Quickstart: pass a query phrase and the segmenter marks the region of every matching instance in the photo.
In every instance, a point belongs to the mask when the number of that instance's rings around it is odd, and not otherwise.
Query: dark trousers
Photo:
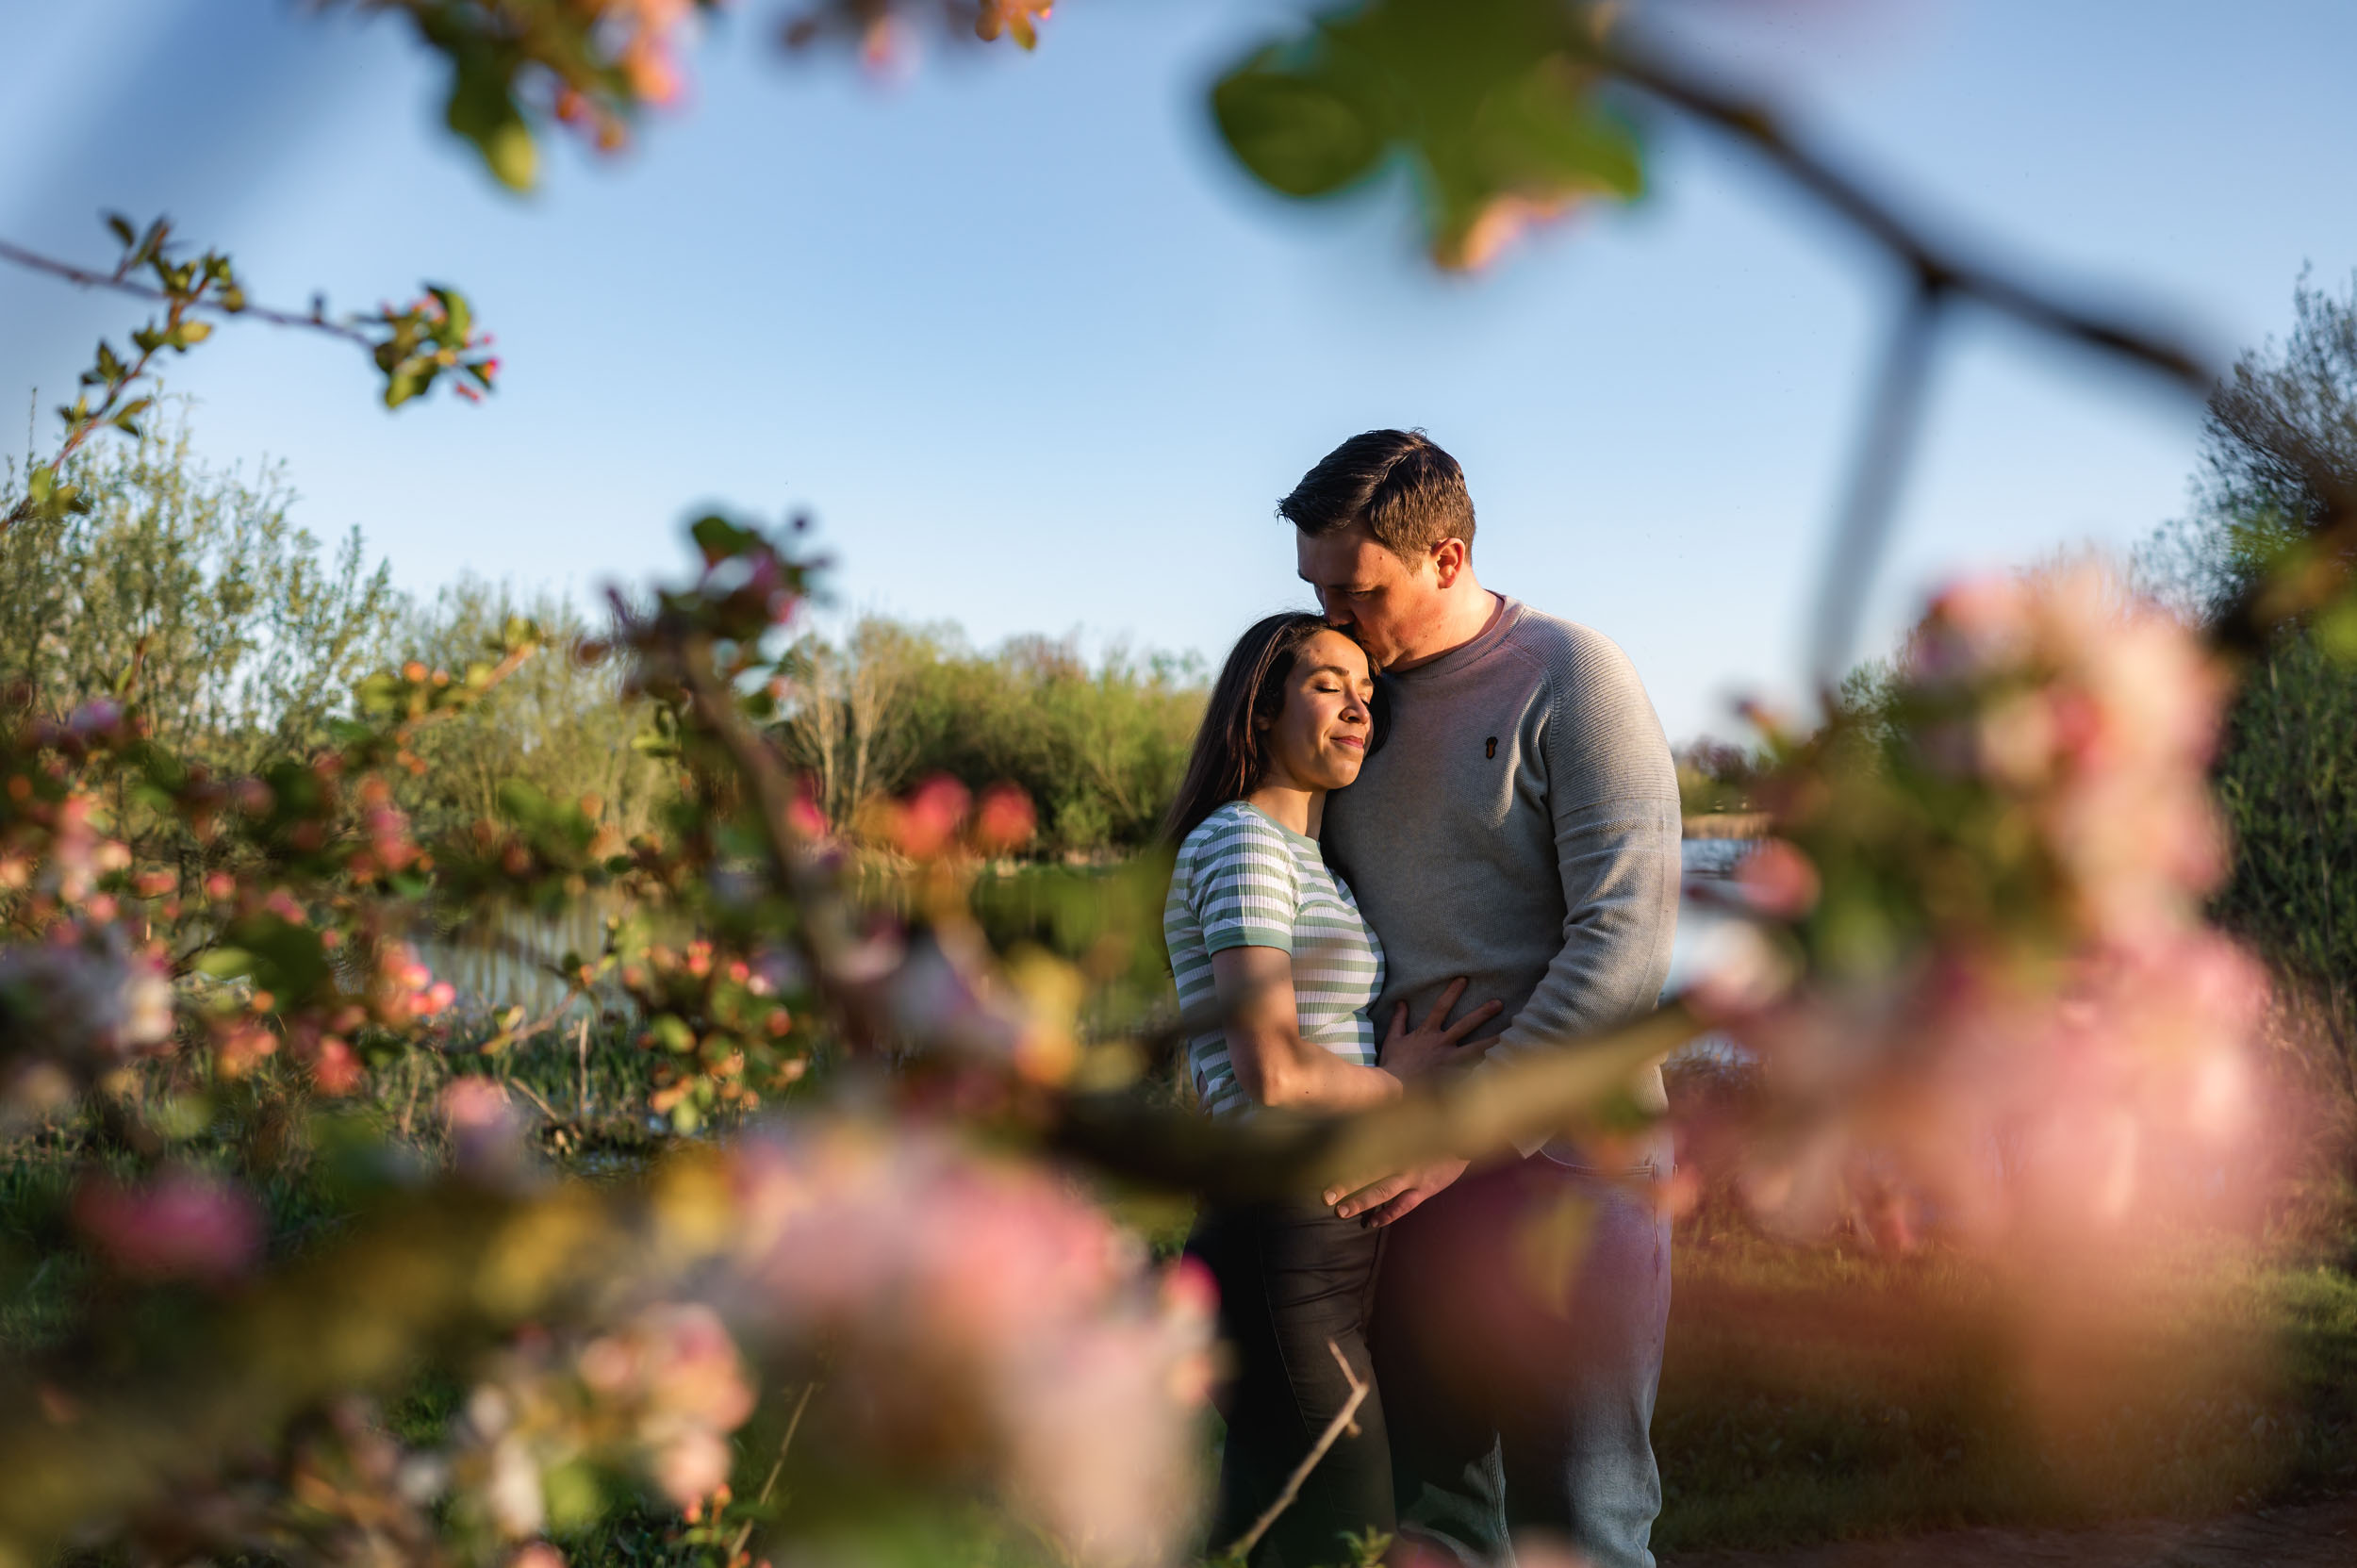
[[[1218,1553],[1240,1537],[1277,1498],[1285,1482],[1349,1399],[1349,1386],[1329,1342],[1362,1382],[1374,1377],[1368,1341],[1378,1263],[1388,1237],[1310,1202],[1211,1209],[1199,1222],[1187,1248],[1210,1267],[1220,1289],[1220,1331],[1233,1362],[1220,1403],[1228,1426],[1208,1551]],[[1343,1533],[1393,1528],[1393,1487],[1382,1397],[1372,1392],[1356,1412],[1357,1435],[1344,1430],[1249,1558],[1253,1568],[1310,1568],[1347,1560]]]
[[[1646,1201],[1595,1175],[1540,1157],[1467,1176],[1393,1226],[1380,1273],[1372,1350],[1391,1425],[1397,1512],[1403,1536],[1469,1562],[1508,1562],[1508,1531],[1540,1531],[1575,1548],[1596,1568],[1653,1568],[1648,1538],[1661,1497],[1649,1432],[1662,1358],[1670,1289],[1669,1226]]]

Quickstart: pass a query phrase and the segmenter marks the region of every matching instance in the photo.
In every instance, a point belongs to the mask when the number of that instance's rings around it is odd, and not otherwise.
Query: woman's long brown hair
[[[1175,847],[1222,805],[1246,797],[1265,781],[1268,762],[1262,719],[1274,721],[1283,706],[1285,685],[1302,647],[1320,631],[1334,630],[1320,615],[1289,611],[1265,618],[1245,631],[1229,653],[1213,686],[1182,782],[1164,823],[1165,840]],[[1388,701],[1379,682],[1372,710],[1368,754],[1379,747],[1388,729]]]

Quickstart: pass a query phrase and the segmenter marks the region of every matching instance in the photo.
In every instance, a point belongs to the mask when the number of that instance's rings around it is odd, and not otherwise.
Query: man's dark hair
[[[1361,522],[1376,540],[1407,562],[1418,559],[1442,539],[1456,537],[1471,546],[1475,529],[1475,512],[1460,467],[1453,457],[1420,432],[1380,428],[1350,437],[1313,467],[1278,506],[1278,514],[1313,537]]]

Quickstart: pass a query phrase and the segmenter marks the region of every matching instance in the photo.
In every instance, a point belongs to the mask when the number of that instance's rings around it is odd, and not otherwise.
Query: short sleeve
[[[1290,846],[1279,830],[1247,808],[1205,823],[1207,837],[1195,858],[1189,894],[1207,954],[1241,947],[1267,947],[1293,953],[1294,926],[1301,902],[1298,869]]]

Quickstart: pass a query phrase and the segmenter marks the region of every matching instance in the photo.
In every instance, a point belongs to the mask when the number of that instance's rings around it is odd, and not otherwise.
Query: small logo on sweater
[[[1497,737],[1492,736],[1487,738],[1485,742],[1485,758],[1494,759],[1497,750],[1498,742]]]

